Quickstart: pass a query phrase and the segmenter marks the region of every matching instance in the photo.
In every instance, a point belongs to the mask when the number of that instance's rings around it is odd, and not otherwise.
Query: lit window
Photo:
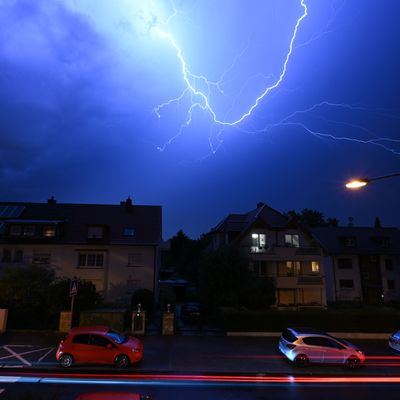
[[[128,228],[124,228],[123,233],[124,236],[128,237],[132,237],[134,236],[135,230],[133,228],[127,227]]]
[[[299,274],[301,265],[300,266],[300,261],[286,261],[286,270],[287,276],[295,276]]]
[[[312,261],[311,264],[311,268],[313,273],[319,273],[320,271],[319,263],[315,261]]]
[[[43,231],[43,236],[46,237],[55,237],[56,233],[56,227],[54,226],[44,226]]]
[[[251,247],[251,251],[255,253],[260,252],[264,252],[266,248],[266,235],[264,234],[253,233],[251,237],[251,243],[252,243]]]
[[[297,234],[285,234],[285,246],[298,248],[299,246],[299,235]]]
[[[89,226],[88,229],[88,238],[93,239],[99,239],[103,238],[103,227],[99,226]]]

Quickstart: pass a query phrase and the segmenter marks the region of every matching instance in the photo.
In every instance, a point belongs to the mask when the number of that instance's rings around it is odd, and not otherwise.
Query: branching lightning
[[[294,25],[282,66],[279,75],[274,77],[266,74],[258,74],[266,78],[273,78],[273,82],[260,88],[249,107],[241,115],[228,119],[229,111],[223,115],[215,109],[210,98],[211,91],[215,90],[224,95],[224,82],[227,75],[235,66],[239,59],[246,56],[249,44],[239,52],[227,68],[215,82],[203,75],[193,73],[182,49],[178,41],[168,29],[169,23],[178,15],[182,15],[175,5],[173,0],[169,0],[172,11],[164,22],[156,24],[153,28],[155,33],[171,48],[176,56],[180,66],[180,74],[185,87],[179,95],[164,102],[154,108],[154,112],[160,120],[166,109],[174,104],[180,104],[185,100],[189,99],[185,117],[178,130],[163,146],[157,148],[162,151],[182,134],[184,130],[192,123],[194,110],[198,109],[203,111],[210,117],[211,125],[210,131],[216,130],[216,133],[209,135],[209,144],[211,153],[215,153],[223,141],[222,136],[226,129],[234,128],[243,132],[252,133],[266,132],[278,127],[287,126],[296,127],[317,138],[332,141],[344,141],[377,146],[386,151],[400,156],[400,140],[384,137],[380,137],[367,128],[358,124],[354,124],[344,121],[330,120],[315,114],[316,111],[327,108],[340,110],[344,113],[351,112],[371,112],[380,113],[376,110],[362,106],[322,101],[304,109],[292,112],[275,122],[269,123],[260,128],[250,130],[243,125],[244,121],[249,118],[268,96],[269,100],[271,92],[277,92],[285,78],[293,52],[307,45],[332,31],[331,27],[332,19],[328,22],[326,31],[319,32],[303,43],[296,43],[298,32],[309,11],[305,0],[298,0],[302,10]],[[332,131],[311,128],[310,125],[301,120],[302,117],[311,115],[315,119],[320,119],[332,126]],[[335,134],[335,126],[339,127],[341,125],[351,128],[352,132],[358,132],[360,137],[348,137]],[[233,104],[239,99],[241,91],[239,89]],[[335,10],[335,18],[339,10]]]

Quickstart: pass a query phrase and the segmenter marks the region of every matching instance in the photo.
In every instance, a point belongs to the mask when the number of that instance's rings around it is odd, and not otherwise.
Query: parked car
[[[71,329],[66,338],[60,342],[56,354],[56,358],[62,367],[67,368],[77,363],[113,364],[120,368],[124,368],[131,364],[141,361],[143,354],[143,344],[139,339],[120,333],[105,326],[92,326],[88,327],[78,327]]]
[[[75,400],[153,400],[150,396],[133,393],[123,392],[90,392],[92,393],[87,393],[79,395]]]
[[[345,340],[334,337],[324,332],[315,330],[303,329],[287,328],[280,337],[279,342],[279,350],[291,361],[297,366],[302,367],[306,366],[311,363],[342,364],[349,368],[355,368],[361,366],[365,361],[365,354],[354,345]]]
[[[400,352],[400,330],[391,335],[389,338],[388,344],[391,349],[397,352]]]

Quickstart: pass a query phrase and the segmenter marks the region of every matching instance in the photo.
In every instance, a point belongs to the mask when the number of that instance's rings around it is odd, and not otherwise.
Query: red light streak
[[[262,383],[291,384],[310,384],[323,383],[327,384],[372,383],[400,383],[400,376],[301,376],[257,376],[245,375],[241,376],[235,375],[209,375],[195,374],[191,375],[175,374],[170,374],[166,375],[162,374],[80,374],[51,373],[47,374],[41,374],[39,378],[90,379],[97,379],[122,380],[134,382],[137,381],[153,381],[155,380],[173,382],[173,381],[200,382],[209,382],[224,383],[228,382],[235,383]],[[39,374],[31,373],[18,373],[22,377],[38,377]],[[2,376],[15,376],[15,374],[11,373],[2,373]]]

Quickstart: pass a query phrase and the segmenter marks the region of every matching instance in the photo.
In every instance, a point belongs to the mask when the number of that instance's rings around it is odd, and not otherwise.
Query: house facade
[[[311,229],[314,237],[324,249],[324,266],[327,284],[327,298],[328,302],[360,301],[369,304],[377,304],[394,301],[400,301],[400,230],[396,228],[368,227],[323,227]]]
[[[116,205],[78,204],[61,204],[52,198],[46,203],[8,202],[0,202],[0,274],[6,267],[17,267],[23,265],[45,265],[54,269],[58,277],[69,278],[75,277],[93,282],[106,300],[129,303],[132,295],[138,289],[145,288],[157,293],[157,278],[159,259],[159,247],[162,240],[162,221],[161,206],[133,205],[131,198]]]
[[[232,244],[239,247],[242,255],[247,258],[249,267],[258,277],[269,277],[273,279],[276,291],[276,302],[275,307],[284,309],[291,308],[298,309],[304,307],[326,307],[326,293],[323,266],[322,248],[313,239],[308,232],[284,215],[263,203],[259,203],[255,209],[243,214],[231,214],[226,217],[211,231],[212,241],[212,248],[215,250],[225,245]]]

